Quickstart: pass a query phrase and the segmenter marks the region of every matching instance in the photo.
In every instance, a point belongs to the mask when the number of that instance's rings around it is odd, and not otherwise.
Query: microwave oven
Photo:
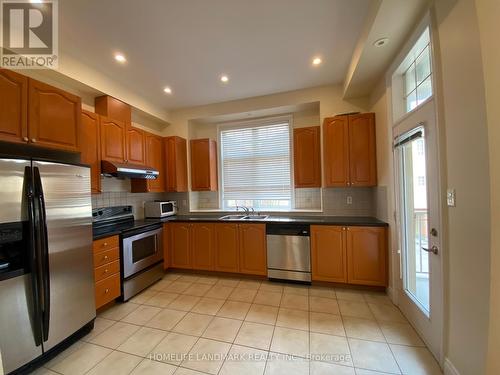
[[[161,218],[176,215],[177,211],[177,205],[175,201],[150,201],[145,203],[145,218]]]

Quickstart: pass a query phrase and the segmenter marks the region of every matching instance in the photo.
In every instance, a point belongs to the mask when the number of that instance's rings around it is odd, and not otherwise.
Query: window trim
[[[293,132],[293,115],[291,114],[284,115],[258,118],[248,120],[236,121],[217,124],[217,140],[219,147],[217,147],[218,181],[219,187],[218,191],[219,207],[219,211],[230,211],[224,207],[223,192],[224,188],[223,183],[223,178],[222,149],[222,141],[221,134],[223,130],[250,128],[261,126],[272,125],[280,123],[287,122],[289,130],[290,162],[290,177],[291,197],[290,210],[261,211],[264,212],[294,212],[295,202],[294,169],[294,165]]]

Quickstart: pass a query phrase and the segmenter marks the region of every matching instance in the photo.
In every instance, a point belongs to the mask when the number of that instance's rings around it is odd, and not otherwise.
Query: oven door
[[[158,229],[152,230],[123,238],[123,266],[124,278],[127,278],[152,265],[157,263],[163,259],[163,250],[162,243],[163,229],[159,227]]]

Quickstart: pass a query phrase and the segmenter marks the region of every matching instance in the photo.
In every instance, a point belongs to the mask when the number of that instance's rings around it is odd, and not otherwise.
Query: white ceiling
[[[158,107],[168,109],[226,101],[333,83],[342,83],[369,8],[370,0],[105,0],[66,0],[59,2],[59,47],[63,56],[67,55],[104,75]],[[129,61],[124,65],[117,64],[113,58],[115,50],[124,53]],[[319,67],[311,67],[311,58],[319,54],[325,62]],[[222,72],[230,76],[230,82],[225,85],[218,80]],[[168,85],[173,89],[173,96],[163,94],[163,88]]]

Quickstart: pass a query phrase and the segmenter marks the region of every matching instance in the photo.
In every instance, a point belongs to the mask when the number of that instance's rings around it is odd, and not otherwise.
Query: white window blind
[[[222,201],[225,209],[235,209],[237,205],[244,205],[259,210],[286,210],[291,208],[292,197],[290,143],[290,126],[288,121],[280,121],[275,123],[224,129],[220,130],[221,159],[222,169]]]

